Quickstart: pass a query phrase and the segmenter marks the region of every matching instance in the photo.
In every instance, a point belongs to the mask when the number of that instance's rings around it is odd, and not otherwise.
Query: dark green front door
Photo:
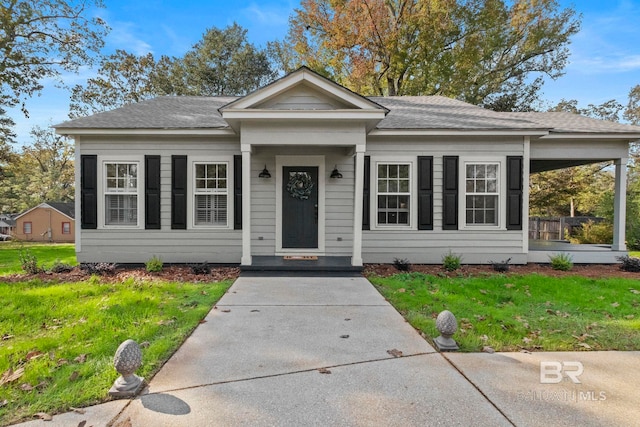
[[[291,167],[287,166],[283,168],[282,215],[282,249],[293,248],[318,248],[318,167]]]

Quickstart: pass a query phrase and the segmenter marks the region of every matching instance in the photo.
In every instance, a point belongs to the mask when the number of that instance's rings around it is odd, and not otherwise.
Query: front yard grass
[[[50,267],[57,261],[75,266],[77,264],[74,244],[49,244],[21,242],[0,242],[0,276],[12,274],[23,273],[20,263],[19,256],[21,250],[27,250],[37,257],[38,264],[46,268]]]
[[[122,283],[108,283],[93,275],[89,280],[76,283],[45,283],[38,280],[18,283],[0,283],[0,337],[0,426],[28,418],[39,412],[56,413],[109,400],[108,391],[118,375],[113,366],[113,357],[118,346],[126,339],[133,339],[143,346],[143,365],[137,374],[150,379],[199,323],[229,287],[233,281],[201,284],[127,279]],[[17,378],[7,382],[12,373]]]
[[[481,351],[486,345],[497,351],[518,351],[523,349],[535,351],[620,350],[640,350],[640,280],[615,278],[593,279],[576,276],[557,278],[534,274],[521,276],[489,275],[482,277],[443,277],[417,273],[403,273],[388,277],[372,276],[368,278],[378,289],[415,328],[423,332],[431,341],[439,335],[435,326],[435,317],[443,310],[450,310],[457,318],[459,327],[453,338],[457,341],[462,351],[472,352]]]

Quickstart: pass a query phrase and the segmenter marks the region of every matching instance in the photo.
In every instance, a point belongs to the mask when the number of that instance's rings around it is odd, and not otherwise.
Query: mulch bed
[[[229,279],[234,280],[240,275],[240,267],[212,267],[210,274],[199,275],[192,272],[190,266],[168,266],[158,273],[149,273],[143,268],[119,268],[113,273],[100,276],[102,282],[115,283],[121,283],[131,279],[145,281],[159,280],[196,283],[216,282]],[[575,265],[569,272],[554,270],[547,264],[537,264],[531,263],[526,265],[511,265],[508,273],[499,274],[516,275],[524,275],[534,273],[554,277],[579,276],[594,278],[620,277],[640,280],[640,273],[623,271],[618,264],[605,264]],[[91,275],[76,267],[71,272],[61,273],[18,274],[0,277],[0,282],[11,283],[37,279],[47,282],[76,282],[88,279]],[[458,270],[451,272],[445,271],[441,265],[411,265],[410,271],[450,277],[471,276],[479,276],[497,274],[490,265],[464,265]],[[374,275],[386,277],[400,272],[392,264],[366,264],[363,272],[365,276]]]
[[[433,275],[444,275],[449,277],[470,276],[479,276],[491,274],[524,275],[533,273],[555,277],[578,276],[594,278],[620,277],[640,280],[640,273],[636,272],[629,272],[621,270],[619,264],[604,264],[574,265],[570,271],[561,271],[552,269],[549,264],[539,264],[531,263],[524,265],[510,265],[509,272],[505,273],[496,273],[491,265],[464,265],[458,270],[452,272],[448,272],[443,269],[441,265],[411,265],[410,272],[420,272]],[[376,275],[384,277],[399,273],[399,272],[393,265],[387,264],[369,264],[365,266],[364,275]]]

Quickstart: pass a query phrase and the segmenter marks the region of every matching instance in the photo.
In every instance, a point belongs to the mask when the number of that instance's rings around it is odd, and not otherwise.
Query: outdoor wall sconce
[[[343,178],[343,176],[339,171],[337,168],[337,165],[335,165],[334,169],[332,172],[331,171],[330,178],[335,179],[339,179]]]
[[[267,169],[265,163],[265,166],[262,172],[260,172],[259,177],[260,178],[271,178],[271,174],[270,173]]]

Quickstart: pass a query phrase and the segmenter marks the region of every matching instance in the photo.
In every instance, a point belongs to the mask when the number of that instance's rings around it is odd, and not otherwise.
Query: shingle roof
[[[46,204],[59,211],[64,214],[73,219],[75,219],[75,204],[71,202],[46,202]]]
[[[566,112],[524,113],[511,113],[497,112],[456,100],[439,96],[401,96],[399,97],[369,97],[370,100],[388,109],[390,113],[377,125],[377,129],[481,130],[532,130],[536,129],[549,130],[553,133],[627,133],[636,135],[640,134],[640,127],[593,119]],[[55,126],[56,128],[87,129],[224,129],[229,127],[220,114],[219,108],[239,98],[237,97],[214,97],[164,96],[124,106],[114,110],[64,122]]]
[[[211,128],[225,128],[229,125],[223,120],[217,109],[238,98],[236,97],[208,97],[174,96],[163,96],[133,104],[126,105],[117,109],[67,121],[54,126],[59,128],[116,129],[188,129]]]
[[[640,127],[631,125],[590,118],[568,112],[516,112],[514,113],[501,113],[501,114],[546,125],[552,129],[552,133],[629,133],[636,134],[640,133]]]
[[[373,101],[388,108],[391,112],[378,124],[377,129],[454,129],[458,130],[505,129],[547,129],[548,126],[515,117],[509,117],[500,113],[450,98],[439,96],[398,96],[396,97],[369,97]]]

